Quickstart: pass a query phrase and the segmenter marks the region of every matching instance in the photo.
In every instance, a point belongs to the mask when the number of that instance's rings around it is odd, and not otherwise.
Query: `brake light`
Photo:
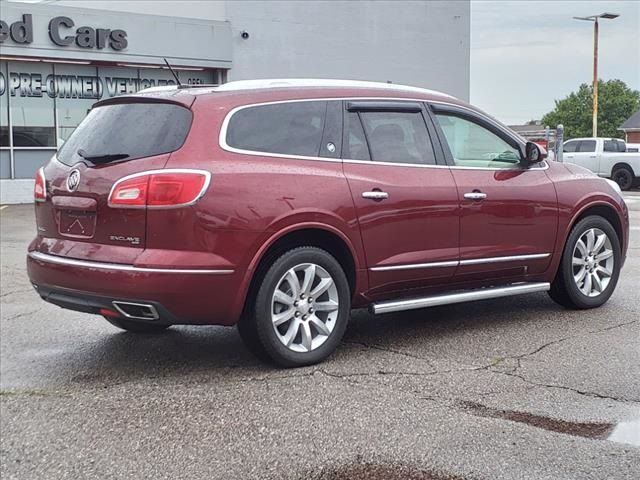
[[[42,167],[37,170],[36,175],[34,189],[34,200],[37,202],[44,202],[46,199],[46,181],[44,173],[44,167]]]
[[[196,202],[205,192],[210,182],[210,173],[202,170],[172,169],[144,172],[122,178],[115,183],[110,193],[108,202],[110,206],[118,208],[171,208],[190,205]]]

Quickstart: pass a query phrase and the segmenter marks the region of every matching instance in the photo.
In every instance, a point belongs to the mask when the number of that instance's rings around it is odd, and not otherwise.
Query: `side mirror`
[[[548,156],[547,152],[545,148],[533,142],[527,142],[524,150],[523,163],[527,166],[535,164],[543,160]]]

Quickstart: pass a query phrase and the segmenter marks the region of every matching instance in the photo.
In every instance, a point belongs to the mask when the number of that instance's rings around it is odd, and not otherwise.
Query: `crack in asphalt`
[[[425,357],[410,353],[399,350],[381,346],[374,344],[369,344],[365,342],[351,341],[344,341],[341,343],[348,345],[354,345],[361,346],[367,349],[370,349],[382,351],[411,358],[420,360],[425,362],[434,370],[436,370],[430,359]]]
[[[574,335],[550,341],[540,346],[529,352],[516,355],[508,355],[504,357],[500,357],[496,363],[497,364],[505,360],[517,360],[517,365],[512,369],[512,373],[521,368],[521,361],[542,351],[548,347],[562,343],[568,340],[571,340],[586,335],[596,334],[637,323],[640,321],[640,320],[635,320],[633,321],[627,322],[594,330],[589,331]]]
[[[0,294],[0,298],[2,298],[7,297],[7,296],[16,294],[25,293],[33,291],[33,288],[27,288],[23,289],[10,291]]]
[[[607,327],[593,331],[586,332],[589,334],[595,334],[607,331],[626,326],[640,322],[640,320],[636,320],[632,321]]]
[[[29,315],[31,315],[38,312],[38,311],[43,310],[40,308],[33,311],[19,313],[8,317],[4,317],[3,320],[8,321],[13,320]]]
[[[588,397],[612,400],[623,403],[640,403],[640,400],[621,397],[616,397],[588,391],[581,390],[563,385],[555,384],[538,383],[528,379],[524,375],[511,372],[499,371],[491,369],[489,371],[493,373],[507,376],[517,378],[526,383],[538,387],[552,389],[558,389],[570,391]]]

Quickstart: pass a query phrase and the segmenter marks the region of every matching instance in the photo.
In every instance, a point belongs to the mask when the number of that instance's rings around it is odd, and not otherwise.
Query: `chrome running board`
[[[435,306],[452,304],[524,294],[546,291],[550,290],[550,283],[541,283],[522,283],[499,287],[486,288],[455,293],[443,294],[417,298],[376,303],[372,304],[370,308],[371,312],[375,314],[379,314],[430,307]]]

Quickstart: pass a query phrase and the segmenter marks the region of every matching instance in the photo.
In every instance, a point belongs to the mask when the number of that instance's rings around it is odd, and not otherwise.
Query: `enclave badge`
[[[76,191],[79,185],[80,181],[80,174],[79,170],[75,169],[73,170],[72,170],[67,178],[66,184],[68,192],[72,192]]]

